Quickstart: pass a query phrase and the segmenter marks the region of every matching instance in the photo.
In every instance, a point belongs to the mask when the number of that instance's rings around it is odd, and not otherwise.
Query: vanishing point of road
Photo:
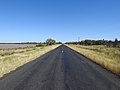
[[[120,90],[120,77],[116,75],[96,64],[90,61],[90,60],[79,54],[73,50],[64,45],[62,45],[57,48],[49,52],[33,61],[23,66],[22,66],[16,70],[1,78],[0,79],[0,90]]]

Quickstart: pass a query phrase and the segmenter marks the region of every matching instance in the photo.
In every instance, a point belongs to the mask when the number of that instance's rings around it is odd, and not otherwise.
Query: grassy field
[[[109,70],[110,70],[115,73],[120,74],[120,48],[117,48],[109,47],[101,45],[89,46],[75,45],[66,45],[69,47],[77,51],[87,57],[90,58],[90,59],[98,64],[99,64]]]
[[[42,55],[49,51],[54,49],[60,45],[53,45],[51,46],[46,46],[36,47],[34,46],[30,47],[16,48],[4,49],[0,49],[0,77],[1,77],[5,74],[10,72],[23,65],[33,60],[41,55]]]

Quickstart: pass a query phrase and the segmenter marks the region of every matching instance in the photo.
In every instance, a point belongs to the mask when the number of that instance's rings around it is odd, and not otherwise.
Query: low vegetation
[[[54,49],[60,45],[54,45],[48,46],[42,45],[38,45],[36,46],[29,47],[19,48],[4,49],[0,49],[0,77],[1,77],[5,74],[10,72],[11,71],[12,71],[21,66],[24,65],[24,64],[29,62],[33,60],[41,55],[42,55],[49,51]]]
[[[109,47],[120,47],[120,41],[116,38],[114,41],[110,40],[103,40],[105,39],[101,40],[90,40],[88,39],[77,42],[68,42],[65,44],[76,44],[89,46],[90,45],[105,45]]]
[[[77,51],[87,57],[90,58],[90,59],[98,64],[99,64],[104,67],[108,69],[109,70],[110,70],[115,73],[120,74],[120,48],[118,47],[109,47],[105,45],[94,45],[88,46],[82,45],[68,44],[70,45],[66,45],[73,49]]]

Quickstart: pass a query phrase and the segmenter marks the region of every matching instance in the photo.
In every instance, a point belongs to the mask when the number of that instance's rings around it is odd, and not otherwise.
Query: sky
[[[26,41],[34,42],[32,41],[39,42],[44,41],[48,38],[52,38],[56,40],[57,41],[65,42],[72,41],[78,41],[79,36],[79,40],[90,39],[102,39],[113,40],[116,38],[120,39],[120,0],[0,0],[0,42],[28,42]]]

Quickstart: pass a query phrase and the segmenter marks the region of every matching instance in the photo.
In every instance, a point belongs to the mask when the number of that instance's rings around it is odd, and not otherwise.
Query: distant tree
[[[115,37],[115,42],[118,43],[118,39],[116,38]]]
[[[117,47],[119,44],[119,42],[117,38],[116,37],[113,45],[113,47]]]
[[[52,45],[56,43],[56,41],[50,38],[46,40],[46,44],[48,45]]]
[[[92,45],[92,40],[85,40],[84,43],[86,45]]]
[[[62,44],[62,42],[56,42],[56,44]]]

